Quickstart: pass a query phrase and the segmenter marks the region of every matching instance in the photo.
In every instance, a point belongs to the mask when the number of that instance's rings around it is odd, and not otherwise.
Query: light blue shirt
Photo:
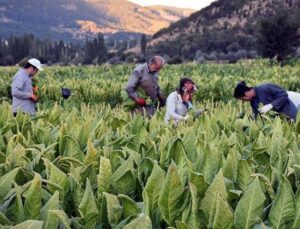
[[[31,76],[23,69],[20,69],[15,75],[13,78],[12,83],[12,99],[13,97],[12,105],[12,109],[13,113],[20,111],[20,112],[29,113],[32,115],[36,114],[35,113],[35,106],[34,102],[30,99],[33,92]]]

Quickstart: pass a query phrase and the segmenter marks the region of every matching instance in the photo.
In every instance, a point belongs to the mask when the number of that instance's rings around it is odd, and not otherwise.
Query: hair
[[[234,96],[235,98],[239,98],[244,97],[246,92],[251,90],[252,88],[253,87],[248,87],[245,82],[246,81],[242,81],[238,83],[235,88],[234,92]]]
[[[24,67],[26,69],[30,68],[31,67],[35,68],[33,69],[38,69],[36,67],[31,64],[27,62]]]
[[[193,84],[194,84],[193,80],[187,77],[182,78],[180,80],[179,87],[177,88],[177,92],[181,95],[183,95],[184,91],[185,84],[189,82]]]
[[[155,65],[159,63],[163,66],[165,62],[163,57],[159,56],[153,56],[149,61],[150,64],[155,64]]]

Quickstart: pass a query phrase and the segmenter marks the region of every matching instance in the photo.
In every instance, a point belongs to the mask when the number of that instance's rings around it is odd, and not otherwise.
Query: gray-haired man
[[[135,102],[136,106],[134,113],[140,113],[149,117],[153,116],[155,112],[155,105],[146,105],[146,99],[138,96],[137,90],[139,89],[143,90],[146,96],[150,97],[152,101],[159,101],[161,107],[165,105],[165,99],[160,89],[158,82],[158,73],[164,65],[164,59],[160,56],[154,56],[146,63],[139,65],[134,69],[125,89],[131,99]]]

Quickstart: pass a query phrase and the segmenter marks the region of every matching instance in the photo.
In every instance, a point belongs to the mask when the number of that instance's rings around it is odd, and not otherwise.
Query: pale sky
[[[128,0],[130,1],[138,4],[143,6],[156,5],[164,5],[177,7],[182,8],[189,8],[198,10],[209,5],[212,2],[216,0]]]

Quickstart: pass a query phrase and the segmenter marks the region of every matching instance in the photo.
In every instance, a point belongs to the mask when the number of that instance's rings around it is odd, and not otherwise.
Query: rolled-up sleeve
[[[128,94],[128,96],[132,99],[136,99],[138,97],[137,94],[136,89],[138,85],[139,81],[139,72],[135,70],[134,70],[128,81],[127,85],[126,85],[125,89]]]
[[[288,95],[286,91],[279,87],[275,85],[270,85],[268,89],[271,93],[274,99],[271,104],[272,104],[273,107],[278,110],[282,109],[282,108],[288,101]]]
[[[23,77],[19,76],[13,80],[12,85],[12,96],[16,97],[20,99],[29,99],[31,97],[31,93],[27,92],[24,91],[25,83],[25,79]]]

